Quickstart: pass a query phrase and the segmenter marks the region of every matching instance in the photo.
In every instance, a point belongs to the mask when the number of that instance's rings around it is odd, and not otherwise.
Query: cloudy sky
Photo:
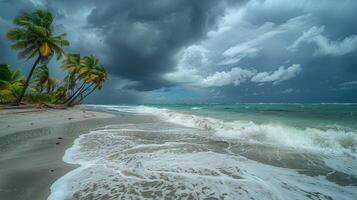
[[[11,20],[21,11],[45,8],[52,10],[55,15],[55,28],[58,33],[66,32],[72,45],[65,50],[71,52],[78,52],[82,55],[93,54],[99,57],[110,73],[112,80],[106,84],[105,88],[91,97],[88,102],[113,104],[118,103],[225,103],[248,102],[357,102],[357,0],[301,0],[297,1],[283,0],[123,0],[57,0],[0,0],[0,63],[8,63],[15,67],[20,67],[25,74],[31,65],[31,61],[18,60],[4,34],[13,27]],[[50,65],[53,74],[60,79],[63,75],[58,68],[58,63],[53,61]]]

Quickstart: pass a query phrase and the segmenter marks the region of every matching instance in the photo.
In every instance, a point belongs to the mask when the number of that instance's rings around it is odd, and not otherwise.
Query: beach
[[[203,105],[177,105],[133,106],[99,105],[83,105],[79,108],[60,110],[7,110],[1,116],[1,124],[0,193],[1,199],[45,199],[52,200],[121,199],[265,199],[279,200],[292,199],[351,200],[357,195],[357,170],[356,151],[357,143],[355,105],[295,104],[241,104]]]
[[[77,166],[65,163],[62,159],[66,149],[70,147],[75,139],[81,134],[86,133],[91,129],[113,123],[125,123],[135,120],[129,116],[114,115],[107,112],[97,112],[78,108],[58,109],[40,109],[32,108],[28,109],[12,109],[0,110],[0,199],[12,200],[45,199],[49,196],[51,184],[57,179]],[[135,118],[138,120],[145,120],[144,117],[141,119]]]

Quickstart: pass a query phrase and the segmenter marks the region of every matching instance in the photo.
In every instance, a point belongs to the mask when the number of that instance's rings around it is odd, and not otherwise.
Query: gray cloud
[[[279,84],[283,81],[291,79],[298,75],[301,71],[302,69],[300,65],[298,64],[294,64],[291,66],[286,68],[284,67],[283,66],[278,68],[277,70],[270,73],[266,72],[262,72],[258,73],[252,77],[251,81],[253,82],[262,83],[269,82],[273,82],[274,85]]]
[[[192,1],[188,0],[178,1],[164,1],[160,0],[150,1],[136,1],[128,0],[106,4],[97,4],[88,17],[88,30],[97,29],[102,36],[106,47],[105,52],[109,55],[106,63],[110,68],[110,72],[123,78],[138,82],[136,85],[130,87],[139,90],[150,90],[172,85],[171,83],[162,78],[162,74],[168,72],[172,71],[175,64],[174,55],[183,47],[204,38],[206,32],[214,28],[219,17],[221,16],[226,5],[232,3],[224,1]]]
[[[16,14],[22,10],[30,10],[36,8],[48,8],[54,11],[56,18],[55,29],[59,32],[67,32],[71,43],[67,51],[95,54],[109,70],[113,80],[107,83],[103,91],[91,97],[89,102],[110,103],[129,102],[133,103],[182,101],[189,102],[236,102],[240,101],[257,102],[267,101],[272,102],[288,101],[295,102],[303,101],[348,102],[357,101],[357,87],[352,82],[356,80],[357,70],[356,66],[357,60],[357,29],[355,25],[357,0],[324,0],[317,2],[306,0],[298,1],[276,0],[223,1],[207,0],[155,0],[151,1],[129,0],[118,1],[110,0],[104,2],[93,0],[61,1],[39,0],[0,1],[0,61],[21,67],[27,66],[32,63],[17,60],[15,52],[11,50],[4,36],[5,32],[12,27],[11,21]],[[57,62],[52,62],[52,68],[57,77],[63,76],[57,67]]]
[[[357,51],[357,35],[352,35],[345,38],[340,41],[332,41],[330,40],[325,36],[321,34],[324,32],[324,26],[318,27],[313,26],[315,27],[311,27],[308,31],[304,31],[302,35],[296,40],[294,42],[291,47],[288,48],[294,51],[296,51],[302,44],[307,43],[314,43],[317,47],[318,49],[313,53],[316,55],[328,55],[339,56],[347,54],[352,52]]]

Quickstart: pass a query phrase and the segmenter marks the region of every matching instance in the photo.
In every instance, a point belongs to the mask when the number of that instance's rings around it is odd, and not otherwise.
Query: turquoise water
[[[85,108],[114,113],[124,117],[130,115],[133,120],[98,128],[76,139],[73,146],[66,151],[63,161],[81,166],[68,173],[53,184],[50,200],[71,199],[222,199],[263,200],[351,200],[357,198],[357,104],[199,104],[172,104],[170,105],[84,105]],[[140,122],[139,117],[149,117],[150,122]]]
[[[259,124],[268,123],[273,123],[290,125],[300,127],[330,127],[328,128],[335,127],[357,130],[357,104],[176,104],[164,105],[147,105],[162,108],[166,108],[189,114],[220,119],[226,121],[244,120],[251,121]]]

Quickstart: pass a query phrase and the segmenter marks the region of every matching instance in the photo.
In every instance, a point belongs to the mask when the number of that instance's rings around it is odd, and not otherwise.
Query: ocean
[[[129,106],[105,105],[84,105],[85,108],[108,111],[123,115],[151,115],[159,120],[149,123],[114,124],[96,129],[77,138],[72,147],[67,150],[63,158],[65,162],[79,165],[79,167],[60,178],[51,187],[50,200],[69,199],[223,199],[262,200],[266,199],[289,200],[301,199],[324,200],[357,200],[357,104],[175,104],[177,105],[133,105]]]

